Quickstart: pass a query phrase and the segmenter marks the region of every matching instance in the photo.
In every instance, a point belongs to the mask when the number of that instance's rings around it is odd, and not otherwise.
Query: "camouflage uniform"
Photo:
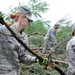
[[[66,56],[68,64],[69,65],[68,70],[66,74],[67,75],[75,75],[75,36],[68,42],[66,50]]]
[[[44,52],[49,49],[54,50],[54,46],[56,45],[56,30],[58,30],[53,27],[51,27],[48,31],[46,35],[45,36],[45,45],[43,49],[42,53],[46,53]]]
[[[75,75],[75,23],[71,25],[72,29],[72,33],[73,37],[67,44],[66,51],[66,58],[69,66],[67,71],[66,74],[67,75]]]
[[[26,49],[19,43],[17,41],[14,37],[8,35],[11,35],[10,31],[3,25],[4,26],[0,26],[0,75],[20,75],[21,65],[21,63],[30,64],[35,61],[35,58],[37,57],[33,57],[29,55],[28,56]],[[19,38],[26,44],[28,41],[27,42],[27,37],[24,33],[23,31],[21,34],[17,32],[16,28],[15,25],[12,25],[11,27],[14,32],[16,32],[16,34],[20,36]],[[5,34],[7,35],[4,35]]]

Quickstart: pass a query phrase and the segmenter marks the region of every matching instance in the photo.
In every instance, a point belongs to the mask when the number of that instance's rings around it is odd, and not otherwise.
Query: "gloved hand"
[[[43,65],[47,66],[48,64],[48,58],[44,58],[44,61],[43,59],[42,65]]]
[[[35,61],[37,63],[39,63],[39,59],[37,57]]]
[[[46,66],[48,65],[48,58],[44,58],[42,63],[37,57],[36,59],[36,63],[40,63],[38,64]]]

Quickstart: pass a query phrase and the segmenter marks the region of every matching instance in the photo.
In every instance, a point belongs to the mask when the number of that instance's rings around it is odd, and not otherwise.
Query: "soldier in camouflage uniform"
[[[72,32],[73,38],[67,43],[66,52],[66,56],[68,64],[69,65],[68,70],[67,69],[66,75],[75,75],[75,24],[73,24],[72,27]]]
[[[50,27],[50,28],[45,36],[45,45],[42,52],[43,53],[47,52],[45,51],[49,49],[51,50],[54,50],[56,43],[56,31],[59,27],[59,24],[57,23],[52,27]]]
[[[4,26],[6,25],[2,25],[1,27],[0,25],[0,75],[20,75],[21,65],[21,63],[30,64],[34,62],[35,62],[36,57],[33,56],[33,57],[27,54],[27,52],[25,48],[19,43],[18,42],[12,35],[11,37],[11,34],[9,30]],[[23,31],[30,23],[31,21],[32,23],[31,12],[29,10],[21,6],[20,7],[19,5],[18,10],[15,14],[12,14],[10,15],[11,19],[12,19],[16,22],[14,24],[10,26],[13,31],[17,34],[22,41],[26,44],[28,43],[28,39],[26,35]]]

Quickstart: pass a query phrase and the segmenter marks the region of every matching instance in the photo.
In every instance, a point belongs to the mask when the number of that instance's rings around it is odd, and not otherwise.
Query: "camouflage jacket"
[[[56,29],[53,27],[51,27],[48,31],[46,35],[45,36],[45,40],[48,40],[48,44],[51,44],[55,45],[56,43]]]
[[[74,73],[74,75],[75,75],[75,38],[74,36],[67,44],[66,52],[66,56],[69,67],[68,69],[69,69],[71,73]]]
[[[37,57],[33,57],[29,55],[28,56],[26,49],[19,43],[18,43],[16,39],[12,36],[11,35],[10,31],[9,31],[4,25],[0,26],[0,72],[9,71],[11,71],[16,70],[18,74],[19,75],[18,71],[19,72],[21,68],[21,63],[30,64],[35,61],[35,58]],[[16,31],[16,34],[20,36],[19,38],[20,38],[26,45],[28,41],[27,37],[23,31],[21,34],[17,32],[16,28],[15,25],[12,25],[11,28],[15,33]]]

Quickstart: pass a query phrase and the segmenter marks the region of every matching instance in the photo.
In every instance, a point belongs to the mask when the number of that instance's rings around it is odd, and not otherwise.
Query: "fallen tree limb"
[[[37,57],[41,62],[45,59],[34,52],[27,46],[26,45],[23,41],[18,38],[18,37],[7,24],[4,20],[4,19],[0,17],[1,19],[1,20],[7,28],[11,33],[16,40],[25,48],[31,53]],[[65,75],[65,73],[58,67],[54,64],[52,63],[48,63],[48,67],[49,66],[54,69],[58,71],[60,74],[61,75]]]
[[[68,64],[67,61],[55,60],[52,59],[53,62],[56,63]]]
[[[28,34],[28,37],[32,35],[38,34],[39,35],[45,36],[45,34],[42,34],[38,32],[36,32]]]

